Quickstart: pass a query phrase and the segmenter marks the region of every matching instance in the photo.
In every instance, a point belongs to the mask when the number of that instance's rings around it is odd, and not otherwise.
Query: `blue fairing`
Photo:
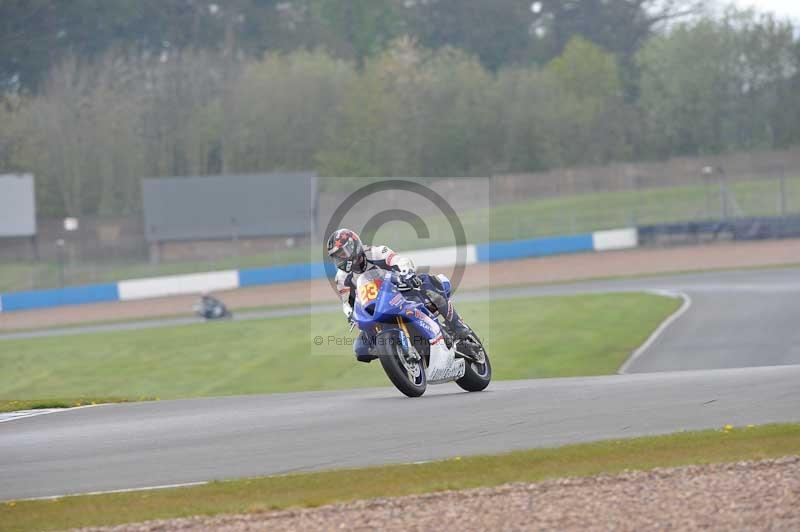
[[[385,273],[377,298],[370,302],[365,309],[357,299],[355,304],[353,317],[361,330],[370,333],[374,332],[376,325],[380,324],[383,330],[390,328],[398,328],[397,320],[398,316],[404,322],[412,324],[415,331],[420,333],[430,340],[435,338],[441,333],[438,324],[427,309],[422,303],[407,299],[396,287],[393,273]]]

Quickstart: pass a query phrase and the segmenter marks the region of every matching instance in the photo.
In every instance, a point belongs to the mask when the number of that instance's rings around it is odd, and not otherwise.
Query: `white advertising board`
[[[33,175],[0,175],[0,237],[13,237],[32,236],[36,234],[36,221],[34,187],[34,180]]]

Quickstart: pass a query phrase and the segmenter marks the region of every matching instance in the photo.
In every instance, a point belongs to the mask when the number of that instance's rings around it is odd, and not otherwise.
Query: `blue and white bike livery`
[[[481,391],[487,387],[491,379],[491,367],[489,359],[477,335],[473,333],[466,338],[450,341],[450,337],[433,305],[428,302],[424,290],[399,290],[397,273],[376,269],[359,276],[353,314],[354,321],[369,340],[371,352],[379,358],[384,370],[391,381],[401,392],[410,397],[419,397],[424,393],[428,384],[437,384],[454,381],[462,388],[468,391]],[[447,297],[450,296],[450,283],[445,277],[441,276]]]

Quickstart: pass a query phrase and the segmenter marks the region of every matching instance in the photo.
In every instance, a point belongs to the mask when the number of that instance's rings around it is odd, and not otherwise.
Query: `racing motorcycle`
[[[408,397],[418,397],[424,394],[428,384],[437,384],[455,381],[462,389],[472,392],[484,390],[491,381],[491,365],[487,354],[478,336],[473,331],[464,339],[452,340],[437,310],[420,289],[401,290],[397,287],[400,283],[397,273],[374,269],[359,276],[356,287],[357,291],[353,314],[354,323],[370,340],[371,352],[378,356],[384,371],[396,388]],[[448,350],[431,350],[430,340],[437,337],[442,331],[447,335]],[[440,276],[446,295],[450,297],[451,284],[445,276]]]
[[[193,305],[193,309],[197,316],[201,317],[207,320],[229,319],[233,317],[232,313],[225,305],[222,301],[209,295],[204,295]]]

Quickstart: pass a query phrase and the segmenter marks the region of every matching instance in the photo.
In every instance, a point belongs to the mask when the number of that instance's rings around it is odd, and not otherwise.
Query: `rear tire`
[[[459,387],[469,392],[476,392],[484,390],[490,384],[492,373],[491,364],[488,355],[476,335],[473,334],[468,341],[476,342],[480,347],[483,352],[484,358],[484,363],[480,364],[464,357],[465,365],[465,371],[464,376],[456,381]]]
[[[425,393],[427,384],[424,358],[420,355],[418,361],[413,361],[411,353],[407,353],[400,339],[401,332],[397,330],[385,331],[385,332],[378,336],[375,349],[385,372],[396,388],[408,397],[419,397]],[[410,340],[406,344],[413,350]]]

